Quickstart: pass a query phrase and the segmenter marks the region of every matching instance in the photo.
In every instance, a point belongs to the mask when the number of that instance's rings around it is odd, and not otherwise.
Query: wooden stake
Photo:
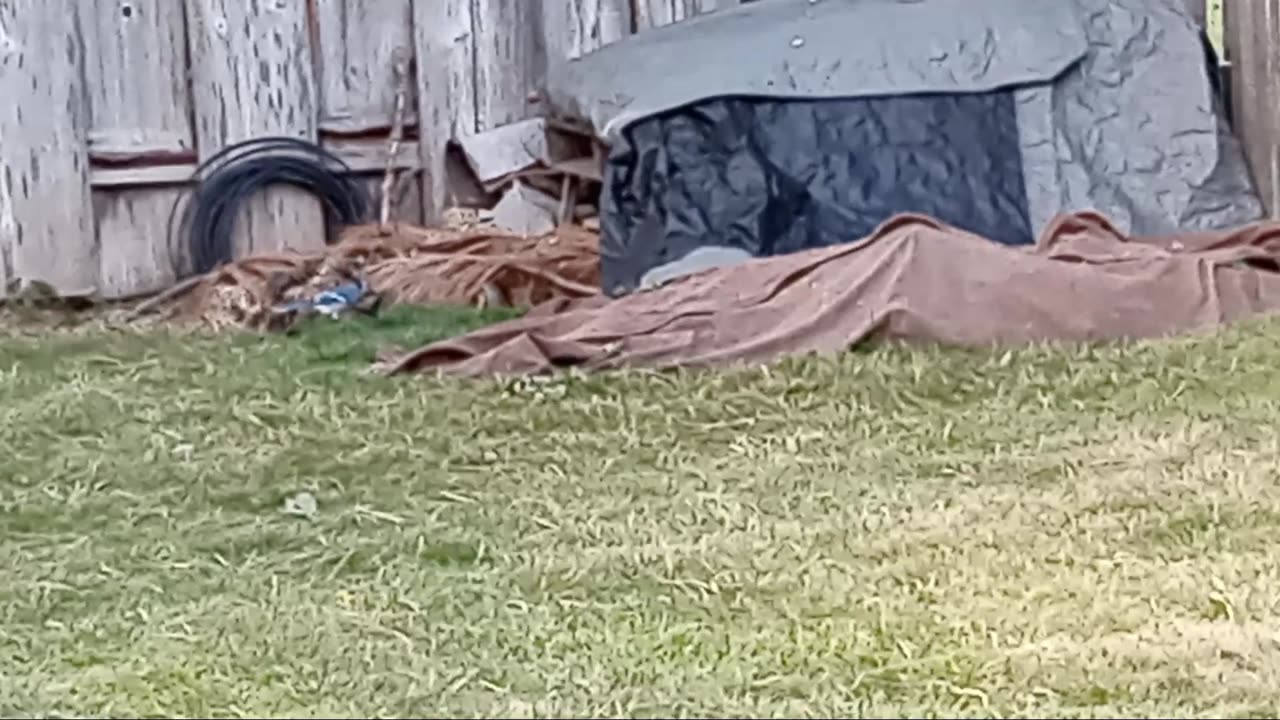
[[[396,93],[393,120],[389,139],[384,176],[381,187],[381,205],[379,217],[380,231],[383,235],[390,234],[390,224],[393,190],[395,185],[396,165],[403,137],[405,108],[408,92],[410,53],[404,48],[397,48],[393,56],[393,68],[396,84]]]

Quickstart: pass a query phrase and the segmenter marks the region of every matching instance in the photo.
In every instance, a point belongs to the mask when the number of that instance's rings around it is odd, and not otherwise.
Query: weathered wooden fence
[[[13,278],[45,280],[64,292],[95,290],[108,297],[136,294],[163,287],[188,264],[184,248],[170,248],[166,240],[171,207],[197,164],[231,143],[273,133],[321,141],[377,187],[396,95],[392,59],[399,48],[412,54],[416,68],[410,102],[409,140],[400,155],[403,166],[422,170],[400,215],[413,222],[434,219],[449,200],[445,147],[448,139],[505,124],[537,113],[528,101],[554,55],[576,56],[645,27],[670,23],[738,0],[35,0],[0,0],[0,279],[0,295]],[[324,219],[317,201],[298,190],[282,187],[253,200],[236,241],[237,252],[318,246],[324,240]]]
[[[394,106],[393,56],[402,48],[414,58],[409,141],[401,154],[402,166],[420,170],[401,214],[410,221],[434,220],[450,200],[446,150],[447,141],[537,114],[528,101],[553,57],[579,55],[631,33],[736,3],[740,0],[0,0],[0,295],[13,278],[45,280],[65,293],[95,289],[107,297],[144,293],[168,284],[189,262],[184,248],[167,245],[170,209],[197,163],[231,143],[271,133],[317,140],[341,156],[375,188],[385,162],[385,140]],[[1230,0],[1227,54],[1234,60],[1238,124],[1271,207],[1280,209],[1280,49],[1280,0]],[[319,246],[325,236],[320,208],[313,198],[284,187],[254,200],[236,240],[237,252]]]
[[[1225,32],[1226,58],[1231,64],[1232,90],[1235,129],[1242,141],[1262,198],[1272,215],[1280,215],[1280,0],[1227,0],[1221,3],[1225,16]]]

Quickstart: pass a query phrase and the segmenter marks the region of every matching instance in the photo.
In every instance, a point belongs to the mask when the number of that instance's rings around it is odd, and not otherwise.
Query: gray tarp
[[[1181,0],[760,0],[634,36],[551,70],[545,95],[554,113],[586,118],[614,145],[614,160],[636,150],[626,147],[628,127],[657,114],[714,98],[732,97],[806,99],[1013,90],[1029,220],[1038,229],[1056,214],[1089,209],[1105,212],[1122,230],[1145,234],[1230,227],[1260,218],[1262,211],[1239,149],[1215,104],[1197,31]]]
[[[1089,44],[1078,10],[1070,0],[761,0],[669,25],[603,48],[583,60],[562,65],[549,79],[551,95],[564,110],[588,119],[607,137],[616,137],[620,129],[632,121],[712,97],[737,96],[806,99],[954,92],[982,92],[1010,86],[1050,82],[1085,56]]]

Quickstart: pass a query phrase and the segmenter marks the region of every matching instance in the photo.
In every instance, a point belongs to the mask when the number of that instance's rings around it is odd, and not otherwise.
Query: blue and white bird
[[[313,298],[312,305],[317,312],[336,319],[339,315],[356,307],[368,292],[367,286],[363,281],[358,280],[351,282],[345,283],[320,293]]]
[[[342,314],[356,307],[369,294],[369,288],[363,280],[355,280],[338,285],[319,293],[308,299],[297,300],[277,307],[276,312],[280,314],[306,312],[315,312],[336,319]]]

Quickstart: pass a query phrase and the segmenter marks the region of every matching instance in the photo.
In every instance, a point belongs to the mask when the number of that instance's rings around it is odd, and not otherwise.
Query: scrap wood
[[[562,223],[557,221],[559,200],[519,180],[515,180],[500,200],[490,211],[488,215],[495,227],[523,234],[542,234]]]
[[[395,226],[391,235],[384,235],[378,223],[348,228],[340,242],[317,254],[284,253],[255,256],[222,266],[198,278],[181,283],[177,292],[168,293],[148,311],[169,303],[172,315],[181,320],[199,321],[219,329],[233,326],[268,328],[272,309],[279,304],[310,297],[335,285],[363,276],[372,292],[392,303],[421,304],[492,304],[496,293],[507,305],[532,306],[549,300],[585,297],[599,293],[598,235],[578,227],[568,225],[536,238],[485,229],[455,230]]]
[[[536,166],[550,164],[551,158],[544,119],[531,118],[481,132],[464,135],[457,141],[478,181],[483,184],[500,183],[509,179],[512,175]]]

